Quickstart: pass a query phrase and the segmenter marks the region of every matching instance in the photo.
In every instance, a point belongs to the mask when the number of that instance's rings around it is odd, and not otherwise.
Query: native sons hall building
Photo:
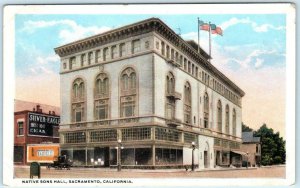
[[[120,163],[122,167],[145,168],[182,167],[194,163],[197,168],[213,168],[217,166],[241,165],[242,152],[240,151],[241,139],[241,100],[245,93],[209,62],[210,56],[201,49],[197,51],[198,46],[195,42],[184,40],[158,18],[152,18],[77,41],[55,48],[55,52],[59,55],[61,60],[60,79],[61,104],[60,145],[61,154],[70,156],[74,166],[102,166],[113,167]]]

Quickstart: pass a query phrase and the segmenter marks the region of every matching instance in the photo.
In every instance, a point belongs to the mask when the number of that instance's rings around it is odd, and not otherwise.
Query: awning
[[[231,152],[241,155],[247,155],[247,153],[240,151],[235,150],[231,150]]]

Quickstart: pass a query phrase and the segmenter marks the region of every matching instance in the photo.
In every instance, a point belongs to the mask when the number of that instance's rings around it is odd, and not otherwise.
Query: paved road
[[[176,169],[172,170],[168,169],[164,170],[148,170],[128,169],[124,169],[123,168],[121,172],[117,172],[116,169],[98,168],[73,168],[70,170],[55,170],[53,169],[49,170],[42,167],[41,174],[41,178],[285,178],[285,166],[275,166],[271,167],[253,168],[245,169],[213,170],[202,171],[188,172],[182,169],[180,170]],[[15,178],[29,178],[29,168],[25,167],[15,166],[15,173],[14,171]]]

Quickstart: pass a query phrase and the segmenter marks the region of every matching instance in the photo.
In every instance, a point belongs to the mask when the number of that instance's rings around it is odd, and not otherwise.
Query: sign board
[[[56,136],[54,133],[58,128],[60,121],[60,117],[42,114],[32,113],[28,113],[28,135],[41,136],[51,137]]]
[[[56,145],[54,144],[49,145],[49,144],[41,144],[37,145],[27,145],[27,162],[31,162],[48,163],[52,163],[55,159],[56,161],[59,154],[59,146],[57,143]]]

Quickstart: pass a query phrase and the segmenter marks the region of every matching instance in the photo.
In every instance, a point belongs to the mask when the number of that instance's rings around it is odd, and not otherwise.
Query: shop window
[[[85,132],[73,132],[69,133],[65,133],[64,138],[65,143],[82,143],[86,142],[86,136]]]

